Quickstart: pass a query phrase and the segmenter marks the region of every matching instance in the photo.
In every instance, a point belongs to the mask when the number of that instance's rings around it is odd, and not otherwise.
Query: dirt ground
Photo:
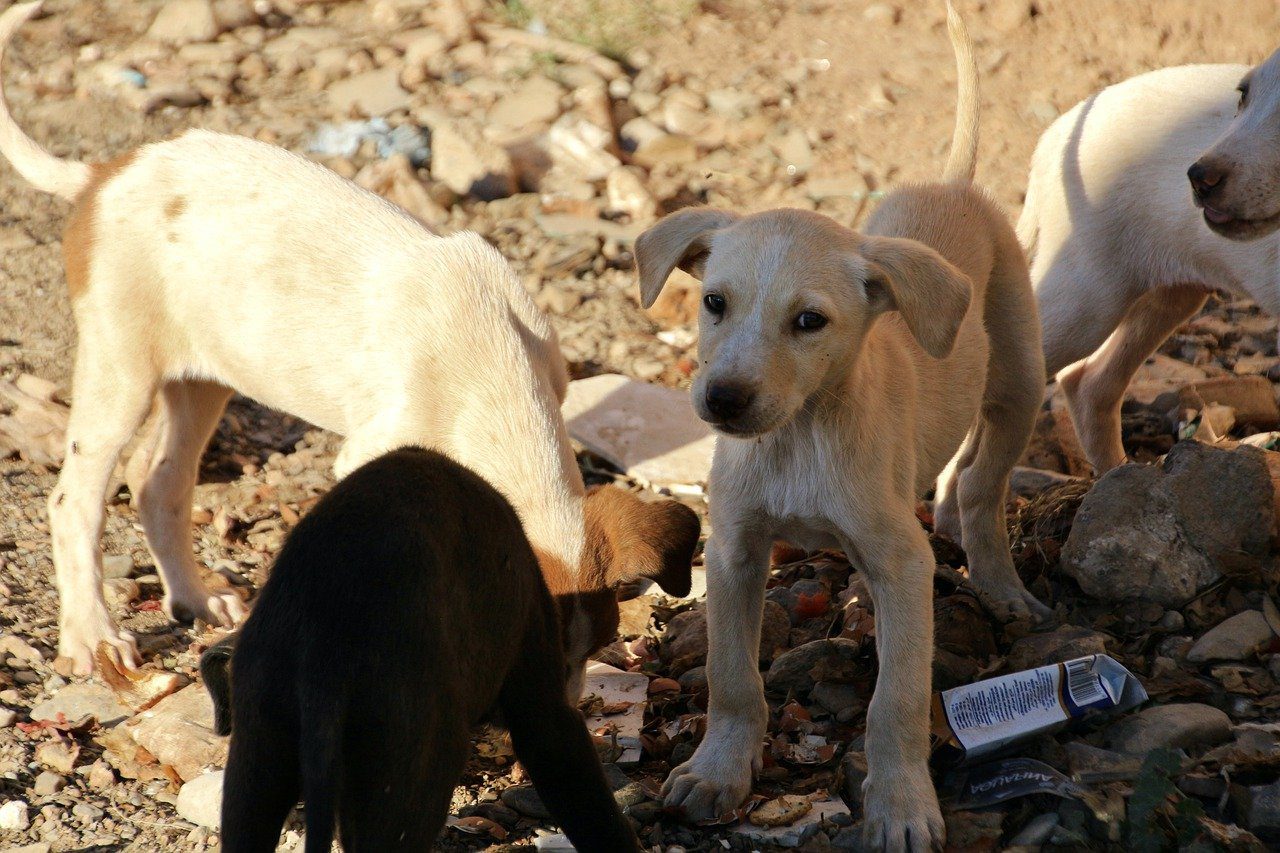
[[[945,159],[953,121],[955,74],[940,0],[789,0],[640,3],[623,15],[611,0],[558,0],[494,3],[456,3],[473,25],[526,28],[589,41],[621,62],[621,74],[606,83],[623,165],[636,165],[658,214],[697,201],[745,209],[799,203],[853,223],[875,191],[936,176]],[[283,0],[226,1],[244,20],[216,37],[231,59],[153,45],[142,38],[164,3],[153,0],[48,0],[45,14],[15,40],[2,71],[12,110],[27,133],[59,155],[96,161],[192,127],[209,127],[266,139],[304,153],[319,126],[336,120],[334,88],[344,78],[400,62],[397,50],[379,52],[403,33],[437,24],[445,13],[434,3]],[[1280,6],[1270,0],[956,0],[976,43],[982,78],[982,140],[977,178],[1017,217],[1032,148],[1052,119],[1098,88],[1148,70],[1185,63],[1257,63],[1276,47]],[[609,371],[675,386],[686,384],[697,330],[679,307],[654,320],[639,309],[626,241],[601,225],[642,225],[646,216],[611,209],[602,180],[561,173],[508,198],[488,201],[442,186],[447,182],[425,167],[415,174],[429,191],[437,229],[475,228],[499,247],[557,322],[575,378]],[[260,583],[292,520],[329,487],[338,438],[238,399],[221,425],[205,461],[193,535],[202,564],[248,592]],[[0,803],[20,798],[30,806],[30,827],[0,829],[0,845],[47,844],[49,850],[189,850],[217,846],[217,833],[180,818],[172,808],[178,786],[161,761],[119,762],[90,730],[66,735],[83,750],[56,790],[36,790],[46,766],[35,754],[48,733],[9,724],[0,729]],[[69,401],[75,337],[61,263],[61,232],[69,206],[28,187],[7,165],[0,165],[0,380],[29,374],[53,381]],[[54,667],[57,613],[44,504],[57,469],[16,453],[0,461],[0,632],[36,649],[34,660],[5,645],[0,656],[0,704],[21,721],[68,682]],[[393,125],[416,120],[420,110],[441,106],[467,132],[482,133],[505,95],[538,74],[564,82],[563,102],[577,96],[565,67],[598,67],[479,37],[474,31],[429,61],[425,81],[390,115]],[[112,494],[104,541],[107,553],[132,557],[124,576],[138,585],[115,609],[159,667],[191,677],[207,628],[172,626],[153,607],[160,588],[126,491]],[[636,117],[671,116],[670,103],[694,104],[681,120],[696,125],[717,91],[750,95],[744,112],[725,111],[712,127],[694,126],[695,155],[643,163],[629,149],[623,128]],[[721,840],[751,846],[721,827],[691,828],[650,819],[641,836],[658,849],[721,849]],[[490,756],[471,768],[455,804],[473,810],[510,785],[508,762]],[[302,26],[336,31],[326,50],[347,50],[337,70],[317,77],[321,53],[270,53],[269,46]],[[1033,817],[1025,807],[969,837],[963,820],[952,829],[954,849],[999,849]],[[1228,331],[1206,343],[1204,326],[1186,329],[1164,352],[1187,361],[1213,361]],[[350,177],[381,159],[365,145],[352,155],[312,155]],[[631,774],[652,790],[692,734]],[[526,843],[545,822],[493,812],[512,842]],[[639,631],[660,644],[664,624],[687,606],[661,601]],[[146,104],[145,94],[192,79],[200,83],[180,105]],[[649,721],[683,719],[698,709],[693,700],[655,703]],[[499,841],[447,830],[440,849],[480,849]],[[806,790],[840,786],[832,767],[797,771]],[[1251,309],[1212,303],[1205,316],[1232,324]],[[779,587],[814,578],[815,568],[803,563],[779,574]],[[598,459],[583,455],[592,480],[618,479]],[[1108,630],[1097,610],[1082,606],[1077,624]],[[849,565],[834,558],[836,590],[851,585]],[[652,676],[682,676],[669,660],[653,659]],[[838,826],[805,849],[837,849]],[[824,633],[794,625],[788,647]],[[148,77],[148,89],[130,87],[125,71]],[[1240,719],[1274,720],[1275,709],[1265,707]],[[1085,833],[1083,847],[1115,846]],[[995,634],[1002,655],[1017,637]],[[1259,352],[1275,357],[1274,337]]]

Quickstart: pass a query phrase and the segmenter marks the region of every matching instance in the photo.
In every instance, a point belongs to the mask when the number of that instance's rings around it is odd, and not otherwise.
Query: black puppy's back
[[[336,824],[347,851],[425,850],[440,831],[468,751],[470,728],[491,710],[500,707],[512,733],[514,746],[540,792],[579,850],[633,851],[637,845],[607,788],[580,716],[565,700],[565,670],[555,611],[514,511],[483,479],[437,453],[408,447],[376,459],[349,475],[302,520],[287,541],[231,655],[231,747],[224,787],[223,842],[226,852],[273,850],[288,812],[301,795],[307,806],[307,851],[327,851]],[[226,649],[212,648],[209,669],[225,671],[216,660]],[[210,686],[218,705],[217,673]]]

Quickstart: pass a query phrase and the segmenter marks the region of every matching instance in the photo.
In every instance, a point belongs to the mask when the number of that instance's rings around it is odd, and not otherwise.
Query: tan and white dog
[[[959,71],[961,95],[946,182],[902,189],[885,198],[861,235],[811,211],[775,210],[744,217],[715,209],[688,209],[671,214],[641,236],[636,246],[643,305],[653,304],[673,268],[682,268],[703,281],[698,373],[692,391],[695,409],[719,433],[710,481],[711,536],[707,544],[710,708],[707,734],[691,759],[673,771],[665,786],[666,801],[694,819],[719,815],[740,805],[759,766],[768,713],[756,655],[771,543],[781,539],[805,548],[842,547],[865,574],[876,610],[880,672],[868,714],[865,806],[867,839],[877,848],[925,850],[941,843],[944,829],[928,766],[934,555],[914,509],[960,446],[956,497],[974,584],[988,603],[1013,616],[1047,611],[1023,587],[1010,558],[1003,505],[1010,472],[1028,439],[1044,386],[1038,329],[1026,265],[1009,222],[985,193],[971,186],[977,147],[977,73],[968,36],[952,8],[948,23]]]
[[[439,238],[401,209],[297,155],[250,139],[195,130],[94,166],[57,159],[21,133],[0,97],[0,152],[35,187],[75,201],[64,235],[66,273],[79,335],[65,463],[48,503],[61,608],[59,653],[87,674],[99,642],[109,642],[129,666],[138,663],[135,639],[115,625],[103,601],[100,544],[105,490],[118,456],[158,398],[161,414],[156,434],[129,463],[141,522],[165,587],[164,608],[171,616],[231,624],[245,613],[238,596],[204,586],[192,552],[190,514],[199,458],[233,389],[347,437],[334,469],[339,477],[388,449],[410,444],[439,449],[495,484],[515,505],[561,610],[572,691],[578,689],[586,656],[613,638],[619,617],[612,587],[628,579],[650,576],[675,594],[686,594],[699,523],[692,511],[670,500],[649,505],[616,488],[586,492],[559,410],[568,378],[555,333],[497,251],[473,232]],[[40,5],[11,6],[0,18],[0,55],[14,32]]]
[[[1124,392],[1137,369],[1179,327],[1200,309],[1211,289],[1222,289],[1250,297],[1271,314],[1280,314],[1280,136],[1280,52],[1252,71],[1244,65],[1194,65],[1158,70],[1115,84],[1083,101],[1055,121],[1039,140],[1031,165],[1026,200],[1017,231],[1029,255],[1042,323],[1046,369],[1061,382],[1085,454],[1099,475],[1125,461],[1119,418]]]

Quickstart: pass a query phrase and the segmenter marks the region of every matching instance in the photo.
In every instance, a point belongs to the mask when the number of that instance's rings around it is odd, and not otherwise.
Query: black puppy
[[[580,713],[569,705],[557,613],[514,509],[493,487],[471,471],[435,452],[408,447],[377,458],[350,474],[316,505],[289,536],[245,626],[204,654],[200,667],[214,700],[217,731],[232,734],[222,803],[222,843],[225,853],[274,850],[287,815],[300,798],[306,803],[307,853],[329,851],[335,826],[348,852],[428,849],[445,823],[454,788],[467,758],[471,728],[494,710],[500,710],[516,751],[544,801],[578,850],[616,853],[639,850],[635,836],[611,796]]]

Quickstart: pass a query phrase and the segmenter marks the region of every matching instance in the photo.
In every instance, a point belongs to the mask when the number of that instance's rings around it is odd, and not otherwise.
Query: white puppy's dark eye
[[[795,320],[795,329],[803,331],[815,331],[824,327],[828,321],[824,315],[814,311],[804,311],[797,316]]]
[[[709,293],[704,296],[703,301],[704,305],[709,312],[715,315],[720,315],[724,313],[726,306],[726,302],[723,296],[717,293]]]
[[[1238,106],[1238,110],[1244,109],[1249,91],[1249,87],[1248,83],[1241,83],[1238,87],[1239,97]]]

